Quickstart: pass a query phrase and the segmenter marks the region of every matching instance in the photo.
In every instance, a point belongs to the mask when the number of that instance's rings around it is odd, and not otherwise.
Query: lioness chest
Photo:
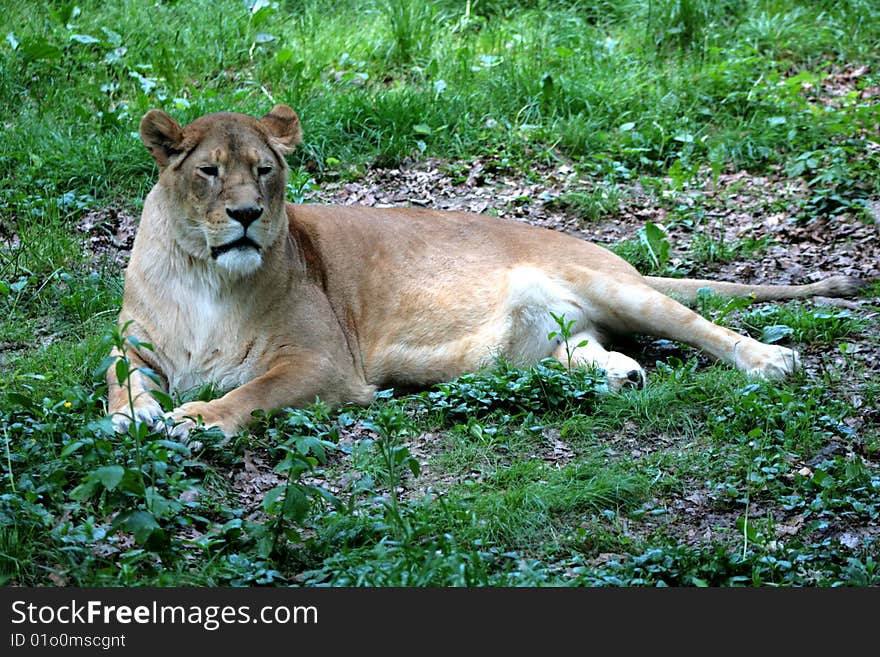
[[[242,307],[240,300],[226,297],[193,281],[177,281],[179,294],[174,302],[165,305],[155,328],[161,337],[157,342],[163,346],[155,355],[171,389],[185,391],[211,382],[223,390],[235,388],[264,373],[265,367],[263,363],[271,333],[253,331],[254,323],[246,306]]]

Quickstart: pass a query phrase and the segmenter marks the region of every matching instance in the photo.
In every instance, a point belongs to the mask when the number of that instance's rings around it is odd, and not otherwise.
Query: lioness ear
[[[274,145],[283,153],[291,153],[302,141],[302,132],[300,122],[295,111],[285,104],[277,104],[269,113],[262,117],[261,122],[270,134]]]
[[[183,137],[182,127],[170,116],[162,110],[154,109],[144,115],[140,123],[140,138],[162,170],[168,164],[169,158],[181,152],[181,144]]]

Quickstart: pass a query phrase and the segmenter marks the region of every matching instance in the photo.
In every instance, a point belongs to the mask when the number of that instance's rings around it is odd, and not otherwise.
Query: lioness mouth
[[[254,241],[246,235],[243,236],[231,242],[218,246],[211,247],[211,255],[213,259],[217,259],[222,254],[238,248],[252,248],[258,251],[260,250],[260,246]]]

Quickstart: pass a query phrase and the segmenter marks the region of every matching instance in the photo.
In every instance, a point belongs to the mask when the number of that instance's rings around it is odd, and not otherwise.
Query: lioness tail
[[[715,295],[753,297],[757,301],[768,301],[811,297],[815,296],[842,297],[854,296],[865,283],[851,276],[836,275],[814,283],[799,285],[754,285],[698,279],[682,279],[645,276],[649,285],[660,292],[673,296],[683,301],[692,301],[696,299],[698,290],[708,287]]]

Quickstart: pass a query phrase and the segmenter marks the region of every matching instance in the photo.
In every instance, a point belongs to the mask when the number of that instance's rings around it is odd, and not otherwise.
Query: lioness
[[[687,343],[752,375],[774,379],[786,376],[799,364],[795,351],[748,338],[708,321],[664,293],[692,299],[701,287],[726,295],[751,295],[760,300],[849,295],[857,288],[854,280],[840,276],[801,286],[766,286],[642,276],[620,257],[592,243],[554,231],[476,214],[404,208],[341,207],[284,202],[288,168],[283,156],[301,142],[300,120],[291,108],[279,104],[260,119],[233,112],[206,115],[183,127],[162,110],[150,110],[141,121],[139,135],[159,167],[159,180],[147,197],[126,275],[120,327],[154,348],[127,351],[133,367],[149,367],[161,377],[163,390],[185,389],[210,381],[229,391],[217,400],[184,403],[166,416],[150,392],[160,385],[138,371],[130,376],[135,417],[156,427],[168,422],[184,438],[198,421],[232,436],[250,420],[252,410],[310,405],[318,398],[329,405],[370,403],[376,389],[393,386],[427,386],[485,366],[498,356],[523,365],[551,356],[569,364],[565,343],[547,338],[558,326],[551,313],[572,321],[571,362],[603,368],[611,390],[645,385],[645,371],[631,357],[602,347],[610,334],[644,333]],[[118,431],[125,431],[131,422],[127,393],[112,367],[108,371],[108,410]]]

